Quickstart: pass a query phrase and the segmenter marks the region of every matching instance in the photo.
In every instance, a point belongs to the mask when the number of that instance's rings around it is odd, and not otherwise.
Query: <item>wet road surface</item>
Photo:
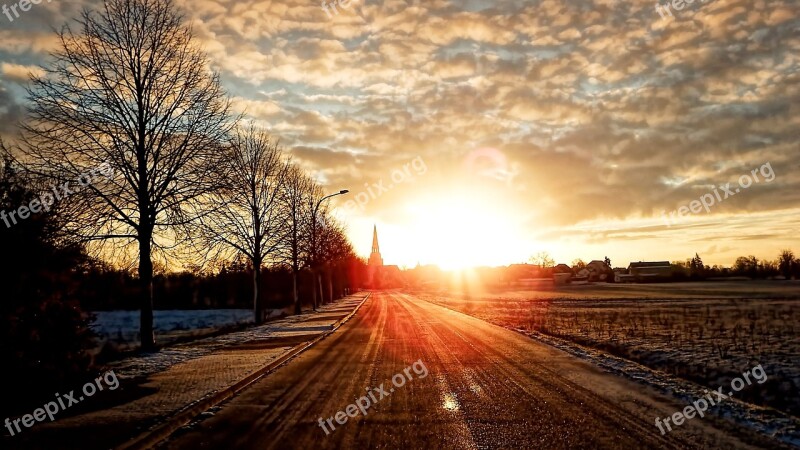
[[[397,292],[375,292],[354,318],[338,331],[192,425],[176,433],[160,447],[178,449],[403,448],[503,448],[526,449],[551,448],[749,448],[745,441],[764,447],[765,443],[743,432],[736,438],[713,427],[722,426],[713,419],[693,420],[663,436],[654,425],[655,417],[667,417],[684,407],[634,382],[606,373],[585,362],[519,334]],[[366,416],[353,405],[360,402]]]

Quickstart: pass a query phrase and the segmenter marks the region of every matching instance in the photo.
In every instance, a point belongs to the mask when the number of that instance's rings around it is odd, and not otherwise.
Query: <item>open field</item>
[[[244,309],[212,309],[208,310],[154,310],[154,328],[160,344],[165,346],[213,335],[217,333],[236,330],[253,323],[253,311]],[[138,349],[140,340],[139,329],[139,311],[100,311],[92,313],[96,318],[91,327],[96,336],[96,344],[92,354],[103,359],[115,359],[120,354]],[[291,313],[290,308],[267,310],[267,320],[283,317]]]
[[[750,386],[737,394],[737,398],[750,403],[768,406],[796,415],[800,414],[800,282],[753,282],[749,281],[634,285],[596,285],[464,294],[422,293],[420,297],[506,327],[558,337],[648,366],[713,388],[730,385],[731,379],[761,363],[769,377],[767,382]]]
[[[216,310],[184,310],[154,311],[154,330],[164,342],[168,342],[191,336],[206,334],[218,329],[252,322],[252,312],[248,310],[226,309]],[[110,345],[119,350],[130,350],[139,345],[139,311],[102,311],[94,313],[96,319],[92,326],[93,331],[97,334],[99,347]]]

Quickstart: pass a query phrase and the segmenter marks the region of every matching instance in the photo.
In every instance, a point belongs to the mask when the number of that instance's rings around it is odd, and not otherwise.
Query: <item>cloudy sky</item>
[[[800,202],[800,5],[796,0],[698,0],[662,19],[653,0],[487,1],[356,0],[324,10],[318,0],[254,1],[188,1],[186,15],[238,108],[270,130],[332,192],[346,187],[353,192],[332,202],[360,253],[369,254],[372,226],[377,223],[386,264],[438,263],[448,266],[515,263],[546,250],[559,262],[611,258],[616,267],[638,260],[682,260],[699,253],[706,263],[730,265],[739,254],[775,258],[782,247],[800,252],[798,225]],[[47,62],[47,52],[57,44],[52,29],[69,21],[83,6],[97,6],[97,1],[54,0],[36,5],[12,21],[0,14],[0,134],[11,135],[24,113],[26,73]]]

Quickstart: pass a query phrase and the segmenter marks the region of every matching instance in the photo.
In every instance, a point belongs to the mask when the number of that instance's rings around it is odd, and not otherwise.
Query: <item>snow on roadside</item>
[[[536,332],[513,328],[509,328],[517,332],[578,357],[617,375],[621,375],[653,388],[666,395],[671,396],[687,404],[705,396],[706,387],[668,375],[622,358],[617,357],[561,339]],[[771,408],[765,408],[743,402],[733,398],[709,408],[709,412],[732,421],[738,425],[746,427],[791,445],[800,447],[800,420]]]
[[[254,320],[252,311],[240,309],[215,309],[211,310],[154,310],[154,327],[157,334],[169,332],[214,328],[221,328],[233,325],[250,323]],[[93,313],[97,319],[91,326],[99,338],[128,343],[139,342],[139,311],[99,311]]]
[[[224,347],[249,343],[258,340],[273,338],[291,337],[299,335],[320,334],[331,329],[327,326],[321,326],[310,329],[307,324],[315,320],[315,316],[329,315],[351,298],[345,298],[334,303],[320,307],[316,313],[289,316],[260,326],[254,326],[243,330],[167,347],[156,353],[138,355],[112,362],[106,365],[106,370],[114,370],[120,379],[142,378],[166,370],[172,366],[186,361],[204,356]],[[271,314],[283,313],[283,310],[274,310]],[[330,324],[334,323],[337,319],[331,317]]]

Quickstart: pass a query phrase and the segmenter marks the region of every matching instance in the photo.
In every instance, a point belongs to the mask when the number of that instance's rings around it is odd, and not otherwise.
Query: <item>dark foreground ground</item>
[[[401,293],[375,293],[350,322],[337,332],[187,428],[173,435],[162,447],[175,449],[354,448],[749,448],[778,448],[775,444],[712,418],[693,419],[663,436],[655,425],[656,417],[665,418],[685,407],[629,380],[604,373],[585,362],[516,333]],[[366,416],[351,406],[348,421],[340,426],[335,416],[369,391],[373,394]],[[336,429],[326,434],[318,422],[330,418]]]

